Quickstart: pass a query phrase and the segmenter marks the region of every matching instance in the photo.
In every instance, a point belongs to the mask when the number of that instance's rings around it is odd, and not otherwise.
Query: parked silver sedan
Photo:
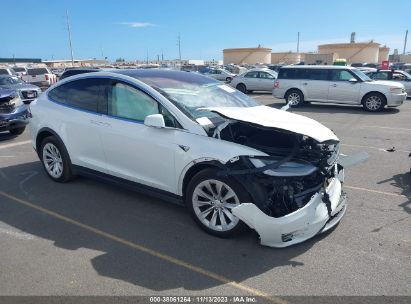
[[[233,78],[230,84],[233,87],[244,93],[254,91],[272,91],[275,81],[278,75],[278,73],[269,69],[253,69],[244,73]]]
[[[230,82],[236,75],[226,70],[222,69],[210,69],[208,72],[204,73],[204,75],[215,79],[221,81],[223,81]]]

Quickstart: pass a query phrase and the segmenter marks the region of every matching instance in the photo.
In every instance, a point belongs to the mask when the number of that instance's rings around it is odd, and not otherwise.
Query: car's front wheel
[[[71,167],[71,163],[67,152],[66,152],[65,148],[53,135],[44,139],[41,145],[40,152],[40,157],[44,168],[49,177],[53,180],[57,182],[67,182],[73,178]]]
[[[377,93],[369,93],[371,94],[366,95],[363,100],[363,106],[365,110],[371,112],[375,112],[382,111],[384,108],[386,103],[386,99],[384,95]]]
[[[241,83],[237,85],[236,88],[238,90],[243,93],[247,93],[247,89],[245,85],[242,83]]]
[[[187,187],[186,196],[186,203],[194,219],[201,228],[211,234],[220,237],[232,237],[245,229],[246,225],[233,215],[231,210],[242,202],[251,202],[250,196],[244,188],[237,182],[230,178],[218,176],[218,169],[205,169],[194,176]]]

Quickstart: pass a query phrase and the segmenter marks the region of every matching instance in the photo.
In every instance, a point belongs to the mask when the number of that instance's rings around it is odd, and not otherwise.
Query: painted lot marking
[[[381,191],[369,189],[360,187],[356,187],[352,186],[344,185],[345,188],[356,190],[364,191],[369,192],[386,195],[391,196],[399,197],[404,198],[409,198],[405,195]]]
[[[13,147],[27,144],[31,143],[31,141],[29,140],[25,141],[24,141],[13,143],[2,145],[0,145],[0,149],[4,149]]]
[[[381,152],[391,153],[393,152],[389,152],[385,150],[387,149],[381,148],[370,146],[359,145],[345,144],[340,144],[341,146],[354,147],[365,148],[377,150]],[[411,149],[410,151],[395,149],[394,153],[395,152],[411,153]]]
[[[176,258],[136,243],[131,242],[88,225],[82,223],[60,214],[29,202],[4,192],[0,190],[0,195],[14,202],[39,211],[44,213],[52,217],[81,228],[97,235],[118,243],[160,259],[179,266],[212,279],[221,283],[226,284],[232,287],[265,299],[273,303],[277,303],[286,304],[287,302],[279,298],[267,294],[261,291],[236,282],[218,274]]]

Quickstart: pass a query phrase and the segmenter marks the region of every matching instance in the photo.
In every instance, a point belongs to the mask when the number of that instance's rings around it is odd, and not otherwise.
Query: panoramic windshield
[[[148,84],[156,89],[171,101],[187,115],[193,119],[201,117],[219,117],[218,114],[202,110],[200,109],[207,107],[251,107],[259,105],[253,99],[233,88],[220,82],[206,79],[200,75],[195,77],[201,77],[201,81],[196,82],[191,79],[187,82],[180,79],[156,77],[150,78],[138,77],[138,79]]]
[[[22,80],[17,77],[1,77],[0,80],[0,85],[5,85],[16,84],[20,84],[25,83]]]
[[[365,74],[361,71],[357,69],[352,69],[351,71],[358,77],[363,81],[372,81],[372,79],[370,78]]]

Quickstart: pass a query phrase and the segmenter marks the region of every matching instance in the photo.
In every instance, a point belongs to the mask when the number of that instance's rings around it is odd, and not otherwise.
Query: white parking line
[[[360,127],[371,128],[378,128],[385,129],[398,130],[411,131],[411,129],[409,128],[393,127],[376,126],[370,125],[364,125],[366,126],[362,126]]]
[[[343,144],[340,145],[343,146],[352,147],[361,148],[365,148],[370,149],[377,150],[381,152],[389,153],[391,153],[385,150],[387,149],[377,147],[361,145]],[[395,152],[410,153],[411,151],[410,151],[395,149],[394,153]]]
[[[27,144],[31,143],[31,141],[29,140],[25,141],[24,141],[13,143],[2,145],[0,145],[0,149],[4,149],[13,147]]]
[[[375,190],[365,188],[350,186],[344,185],[345,188],[356,190],[364,191],[369,192],[386,195],[398,197],[407,198],[409,198],[405,195],[394,193],[387,192]]]

